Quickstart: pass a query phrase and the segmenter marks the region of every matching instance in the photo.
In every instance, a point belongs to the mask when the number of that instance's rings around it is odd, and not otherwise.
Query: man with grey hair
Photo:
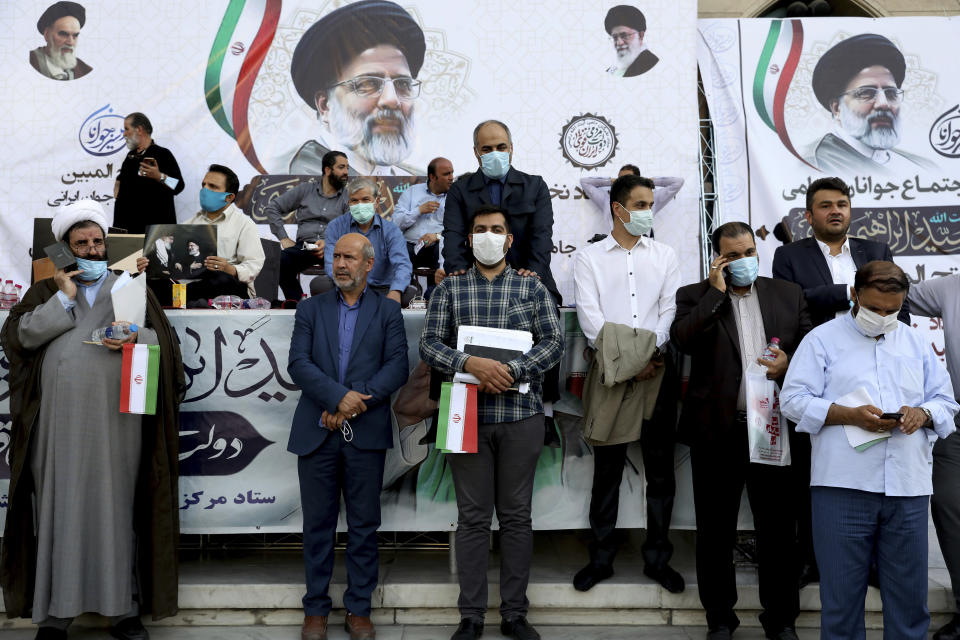
[[[463,176],[452,185],[447,195],[444,217],[443,249],[444,267],[448,274],[463,272],[473,263],[472,252],[467,241],[470,215],[480,206],[492,205],[503,208],[514,237],[506,257],[507,263],[522,275],[537,275],[559,305],[561,298],[550,269],[553,246],[553,211],[547,186],[541,176],[527,174],[511,167],[513,147],[510,131],[506,124],[496,120],[488,120],[478,124],[473,133],[474,153],[479,165],[479,171]]]
[[[66,81],[80,78],[92,71],[91,67],[75,56],[80,31],[85,23],[85,8],[76,2],[60,1],[47,8],[37,21],[37,29],[43,36],[46,44],[30,52],[29,60],[32,67],[44,76],[55,80]]]
[[[405,239],[396,224],[381,217],[376,211],[379,189],[379,184],[373,178],[361,177],[352,180],[346,187],[349,211],[330,222],[326,230],[326,247],[333,247],[341,237],[348,233],[358,233],[367,238],[375,253],[375,261],[368,278],[369,286],[405,306],[414,295],[411,287],[412,265],[407,252]],[[334,281],[334,259],[330,251],[324,254],[325,271],[330,281]],[[315,295],[324,291],[322,287],[327,281],[323,281],[316,286],[311,282],[311,294]]]

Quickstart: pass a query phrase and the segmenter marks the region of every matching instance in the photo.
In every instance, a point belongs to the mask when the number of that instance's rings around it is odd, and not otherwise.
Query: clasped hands
[[[331,414],[323,410],[321,417],[321,422],[324,427],[332,431],[340,429],[344,420],[349,420],[366,411],[367,407],[364,401],[372,398],[372,395],[364,394],[350,389],[343,397],[338,404],[336,413]]]
[[[482,393],[498,394],[508,390],[513,385],[514,379],[508,366],[493,359],[472,356],[467,359],[464,365],[464,371],[473,375],[479,380],[478,391]]]

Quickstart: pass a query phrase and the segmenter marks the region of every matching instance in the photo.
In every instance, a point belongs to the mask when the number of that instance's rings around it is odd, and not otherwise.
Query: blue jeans
[[[814,547],[820,573],[821,623],[821,640],[861,640],[865,638],[864,610],[869,568],[872,556],[876,552],[883,610],[884,638],[892,640],[926,640],[930,619],[927,603],[928,583],[928,496],[898,497],[844,488],[813,486],[811,490]]]

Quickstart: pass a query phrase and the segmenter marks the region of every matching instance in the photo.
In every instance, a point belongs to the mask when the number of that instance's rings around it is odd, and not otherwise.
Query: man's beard
[[[329,120],[331,131],[340,143],[376,165],[388,166],[397,164],[407,158],[411,150],[414,126],[413,106],[408,119],[400,109],[382,109],[374,111],[365,117],[344,107],[336,96],[331,95],[328,102],[330,106]],[[374,134],[373,130],[378,119],[396,119],[399,123],[398,133],[382,134]]]
[[[58,48],[52,43],[48,43],[47,54],[53,64],[62,69],[67,70],[73,70],[77,65],[77,61],[75,48],[65,53],[62,48]]]
[[[873,110],[865,116],[860,116],[847,106],[845,102],[841,100],[838,107],[841,126],[850,135],[872,149],[886,150],[895,147],[900,138],[899,127],[899,114],[889,110]],[[880,117],[890,118],[891,126],[872,127],[871,122]]]
[[[343,176],[337,177],[331,173],[328,179],[330,183],[331,187],[338,191],[343,189],[346,185],[348,180],[348,176]]]
[[[617,66],[622,69],[625,69],[631,65],[636,59],[640,52],[641,45],[638,43],[636,44],[632,44],[628,47],[622,50],[616,50],[617,62]]]
[[[136,150],[139,146],[139,136],[135,135],[125,139],[125,145],[127,146],[128,150],[132,151]]]
[[[362,279],[359,271],[357,274],[349,273],[349,275],[343,274],[335,274],[334,282],[338,289],[349,292],[356,290],[359,286]],[[341,281],[341,278],[348,278],[346,281]]]

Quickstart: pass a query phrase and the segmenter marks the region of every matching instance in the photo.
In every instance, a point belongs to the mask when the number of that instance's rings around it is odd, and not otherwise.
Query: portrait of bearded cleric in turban
[[[80,32],[86,21],[85,7],[77,3],[62,1],[49,6],[38,19],[37,28],[45,41],[44,45],[29,52],[29,62],[34,69],[50,79],[65,81],[81,78],[93,69],[77,57],[76,53]]]
[[[902,87],[906,72],[905,58],[899,49],[885,36],[874,34],[860,34],[843,40],[824,53],[817,63],[812,76],[813,91],[819,103],[831,113],[835,131],[826,134],[805,152],[806,160],[828,174],[850,175],[911,175],[919,169],[937,169],[932,162],[899,148],[902,132],[901,112],[906,102]]]
[[[290,72],[299,96],[317,113],[318,125],[313,134],[317,137],[303,144],[290,160],[290,174],[322,174],[321,157],[332,148],[346,152],[351,175],[416,175],[423,172],[403,164],[416,143],[415,112],[421,84],[417,77],[423,63],[426,46],[422,29],[402,7],[386,0],[362,0],[334,10],[317,21],[303,34],[293,54]]]
[[[615,63],[605,70],[610,74],[619,77],[634,77],[645,73],[653,68],[660,59],[647,48],[644,39],[647,28],[646,16],[637,8],[627,5],[618,5],[609,10],[604,21],[605,30],[612,40],[615,54]]]

